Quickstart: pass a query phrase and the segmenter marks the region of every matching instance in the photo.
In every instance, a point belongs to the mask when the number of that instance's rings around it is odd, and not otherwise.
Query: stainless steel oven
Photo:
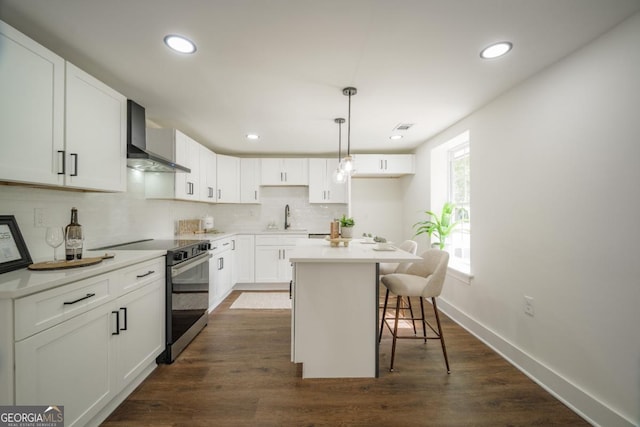
[[[156,240],[150,239],[105,247],[96,249],[145,250],[166,250],[166,309],[165,320],[166,342],[165,350],[157,359],[157,363],[172,363],[180,353],[207,324],[209,299],[209,260],[212,256],[208,252],[211,246],[209,241],[193,240]]]
[[[209,260],[212,256],[206,251],[195,256],[169,264],[170,252],[167,256],[168,263],[167,268],[167,346],[165,354],[161,355],[159,362],[172,363],[177,356],[193,339],[207,323],[209,298]]]

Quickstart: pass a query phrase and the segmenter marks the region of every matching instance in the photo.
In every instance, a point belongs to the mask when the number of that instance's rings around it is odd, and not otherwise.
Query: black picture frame
[[[17,223],[14,215],[0,215],[0,274],[27,267],[32,263],[32,260]]]

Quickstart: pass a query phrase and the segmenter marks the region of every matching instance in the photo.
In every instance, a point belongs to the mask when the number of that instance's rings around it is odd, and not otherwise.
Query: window
[[[450,236],[450,247],[451,255],[459,262],[469,265],[470,261],[470,163],[470,151],[469,140],[449,150],[448,151],[448,183],[447,183],[449,198],[447,199],[455,204],[455,209],[453,217],[459,223]]]
[[[470,142],[469,131],[465,132],[434,148],[431,153],[431,209],[439,214],[445,202],[449,201],[455,204],[455,211],[452,219],[459,222],[453,232],[448,236],[446,249],[450,254],[450,267],[470,276],[470,262],[471,212],[470,197],[471,181],[470,166],[471,162],[470,151]]]

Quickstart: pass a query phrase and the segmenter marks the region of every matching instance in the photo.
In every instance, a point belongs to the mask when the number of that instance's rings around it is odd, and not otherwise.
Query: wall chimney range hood
[[[131,100],[127,100],[127,166],[136,170],[152,172],[167,172],[171,173],[180,172],[192,172],[189,168],[177,164],[172,160],[151,152],[146,149],[146,123],[145,108]]]

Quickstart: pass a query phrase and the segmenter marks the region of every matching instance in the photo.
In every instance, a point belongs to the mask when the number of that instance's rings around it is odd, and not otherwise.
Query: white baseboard
[[[604,404],[557,373],[518,348],[456,308],[442,298],[438,298],[438,308],[450,318],[466,330],[499,354],[510,363],[587,421],[595,426],[610,427],[635,427],[634,423]],[[456,367],[452,365],[452,373]]]

